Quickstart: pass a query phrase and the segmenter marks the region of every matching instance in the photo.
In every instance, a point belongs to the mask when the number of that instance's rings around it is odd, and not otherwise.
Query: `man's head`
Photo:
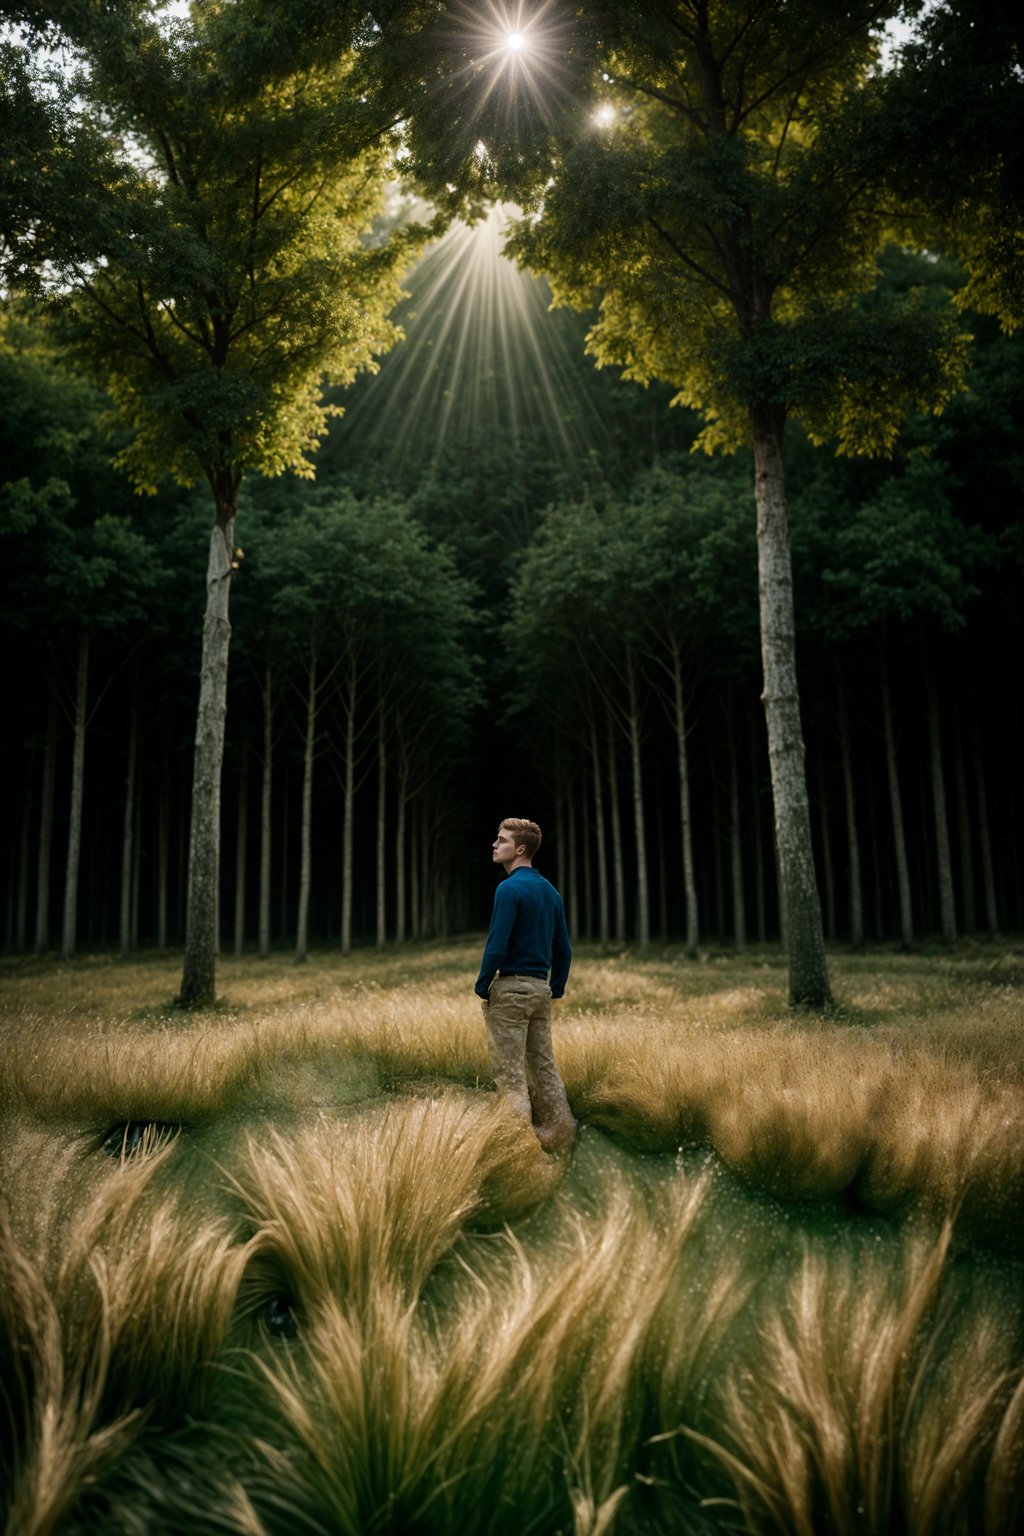
[[[513,869],[530,864],[540,845],[542,836],[540,827],[533,821],[517,818],[506,818],[500,823],[497,835],[492,847],[492,862],[501,864],[508,874]]]

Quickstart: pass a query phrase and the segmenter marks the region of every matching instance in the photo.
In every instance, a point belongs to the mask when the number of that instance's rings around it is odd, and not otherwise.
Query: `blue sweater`
[[[524,865],[513,871],[496,889],[490,926],[479,975],[475,987],[476,994],[486,1000],[489,987],[496,974],[522,973],[550,979],[552,997],[563,997],[572,957],[562,898],[555,887],[533,868]]]

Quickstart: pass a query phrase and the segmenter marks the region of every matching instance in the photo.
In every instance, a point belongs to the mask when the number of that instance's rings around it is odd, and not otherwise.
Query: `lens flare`
[[[512,32],[507,39],[507,46],[510,50],[517,51],[522,49],[525,44],[525,38],[520,32]]]

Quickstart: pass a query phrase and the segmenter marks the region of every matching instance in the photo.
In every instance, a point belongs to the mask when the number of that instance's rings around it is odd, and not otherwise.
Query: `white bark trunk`
[[[347,707],[344,778],[341,945],[342,953],[347,955],[351,952],[352,934],[353,892],[352,886],[354,863],[353,843],[355,776],[355,722],[357,683],[356,663],[352,662],[350,673]]]
[[[61,958],[68,959],[75,954],[77,929],[77,898],[80,862],[84,784],[84,762],[87,716],[89,637],[83,633],[79,639],[76,678],[76,693],[72,771],[67,858],[65,876]]]
[[[206,581],[207,592],[194,757],[189,848],[185,954],[179,1001],[183,1007],[204,1007],[215,1001],[218,930],[221,772],[223,758],[230,637],[229,600],[234,544],[234,511],[227,515],[220,512],[211,531]]]
[[[317,702],[317,662],[315,648],[311,647],[307,670],[306,727],[305,731],[300,840],[300,870],[296,938],[296,963],[303,963],[308,957],[308,924],[311,878],[311,821]]]
[[[822,1008],[831,1001],[819,899],[815,877],[796,671],[791,559],[785,499],[782,445],[783,423],[754,411],[752,421],[755,464],[762,658],[764,679],[763,698],[767,722],[778,853],[789,966],[790,1003]]]

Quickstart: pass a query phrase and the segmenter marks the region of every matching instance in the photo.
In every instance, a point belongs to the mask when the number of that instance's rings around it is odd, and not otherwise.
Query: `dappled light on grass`
[[[174,962],[7,966],[0,1058],[0,1178],[10,1217],[0,1236],[0,1359],[4,1373],[0,1524],[25,1535],[212,1531],[264,1536],[381,1530],[615,1533],[1011,1533],[1022,1516],[1024,1345],[1019,1214],[1024,1194],[1024,1116],[1016,972],[960,958],[933,966],[895,956],[835,965],[842,1003],[831,1021],[789,1012],[774,956],[696,964],[581,954],[555,1024],[555,1045],[582,1131],[572,1155],[547,1156],[493,1095],[472,984],[477,946],[313,958],[306,967],[225,961],[225,1004],[205,1015],[164,1012]]]

